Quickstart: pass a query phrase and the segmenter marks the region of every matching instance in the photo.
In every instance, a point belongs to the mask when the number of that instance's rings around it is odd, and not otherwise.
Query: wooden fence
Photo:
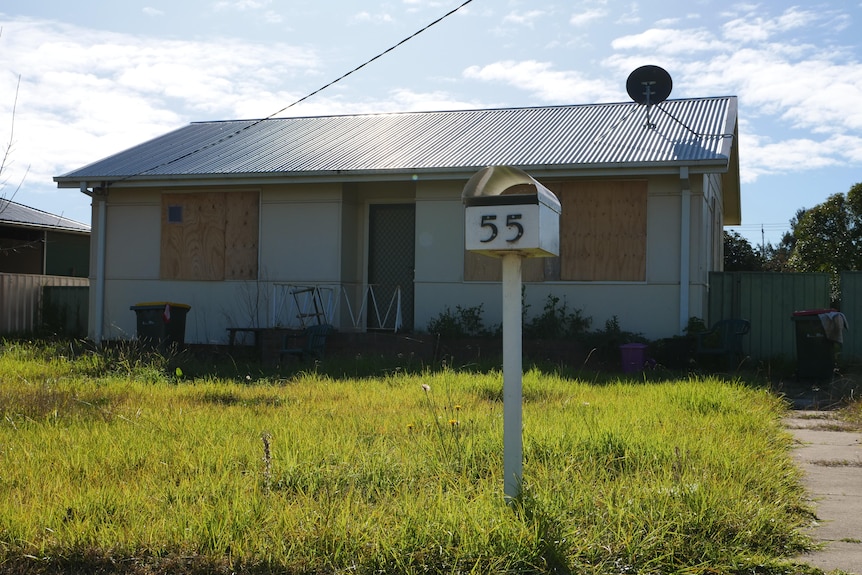
[[[710,276],[709,315],[706,319],[710,324],[721,319],[742,318],[751,321],[751,332],[744,340],[744,353],[756,359],[765,359],[777,357],[792,359],[796,357],[796,327],[792,319],[793,312],[830,308],[830,275],[826,273],[718,272],[712,272]],[[850,360],[862,359],[862,334],[855,333],[862,328],[862,272],[843,272],[840,277],[841,301],[840,309],[848,319],[849,328],[844,334],[844,343],[841,350],[841,359]]]
[[[81,335],[81,329],[85,335],[87,326],[89,280],[85,278],[28,274],[16,274],[0,273],[0,334],[25,334],[32,333],[43,326],[43,320],[47,322],[52,329],[72,335]]]

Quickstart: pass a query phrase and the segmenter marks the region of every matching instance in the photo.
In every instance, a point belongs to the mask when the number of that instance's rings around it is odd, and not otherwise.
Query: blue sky
[[[646,2],[627,0],[474,0],[458,12],[348,78],[281,114],[285,116],[568,104],[628,101],[624,85],[628,72],[644,64],[660,65],[674,78],[671,98],[734,95],[739,99],[743,226],[734,228],[754,243],[778,241],[799,208],[810,207],[862,180],[862,50],[858,38],[862,17],[862,0],[788,3],[776,0],[738,3],[715,0]],[[0,142],[13,144],[3,177],[3,195],[21,203],[89,224],[89,199],[78,191],[57,189],[51,178],[193,121],[267,117],[393,45],[459,5],[464,0],[123,0],[5,0],[0,7]],[[12,131],[12,108],[19,77],[21,81]]]

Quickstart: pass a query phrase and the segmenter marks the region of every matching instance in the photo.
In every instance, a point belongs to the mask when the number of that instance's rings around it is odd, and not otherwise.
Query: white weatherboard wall
[[[248,313],[251,306],[248,295],[257,292],[254,282],[234,281],[221,282],[207,281],[160,281],[160,263],[161,190],[111,190],[107,204],[104,337],[108,339],[130,339],[136,336],[136,314],[129,307],[142,302],[169,301],[191,305],[191,310],[187,316],[186,341],[198,343],[217,343],[226,341],[225,327],[232,324],[231,319]],[[90,303],[90,337],[95,335],[95,302]]]
[[[464,207],[460,200],[464,181],[422,181],[384,184],[302,184],[260,186],[259,281],[163,281],[159,279],[161,208],[161,189],[112,189],[107,204],[105,338],[132,338],[136,332],[136,316],[128,307],[138,302],[173,301],[193,306],[187,317],[186,341],[190,343],[227,343],[227,326],[267,325],[272,315],[272,283],[362,283],[367,265],[368,206],[376,202],[415,202],[415,329],[421,331],[446,308],[483,306],[485,325],[490,327],[501,323],[500,282],[464,282]],[[640,333],[651,339],[679,334],[681,183],[677,176],[661,176],[648,178],[646,282],[524,282],[527,318],[540,314],[551,292],[592,320],[594,329],[602,328],[605,321],[616,315],[622,329]],[[691,227],[689,265],[691,271],[689,307],[691,316],[706,316],[707,276],[720,249],[715,244],[722,231],[713,229],[721,219],[719,178],[691,177],[691,206],[687,221]],[[94,333],[95,303],[90,304],[90,335]],[[705,185],[709,192],[706,202],[702,191]],[[336,326],[344,321],[335,317]]]
[[[226,343],[227,337],[226,326],[266,325],[273,306],[273,283],[331,283],[340,281],[341,221],[341,186],[306,186],[288,189],[262,189],[261,197],[259,277],[264,281],[231,280],[225,281],[166,281],[160,279],[161,189],[112,191],[108,201],[105,316],[105,337],[109,339],[129,339],[136,335],[136,315],[129,307],[140,302],[168,301],[192,305],[186,319],[186,341],[190,343]],[[94,332],[94,306],[91,305],[90,332]],[[134,237],[134,243],[120,239]]]
[[[567,303],[568,310],[580,309],[583,316],[592,318],[592,329],[602,329],[605,321],[616,315],[623,330],[641,333],[650,339],[679,334],[681,193],[679,179],[672,176],[650,178],[648,190],[647,221],[647,261],[645,282],[566,282],[554,281],[523,283],[527,319],[541,313],[550,293]],[[450,227],[446,223],[464,217],[460,198],[454,197],[455,189],[446,190],[442,185],[432,191],[421,188],[417,194],[416,328],[422,329],[448,306],[453,312],[458,304],[465,309],[482,305],[486,328],[501,324],[501,303],[499,282],[464,282],[463,229]],[[692,279],[690,302],[691,315],[704,316],[706,301],[706,284],[699,279],[707,268],[706,247],[694,247],[690,254],[690,270],[697,270]],[[709,233],[701,216],[703,200],[699,178],[691,182],[691,208],[689,216],[692,242],[698,243],[703,235]]]
[[[265,188],[261,195],[260,234],[260,261],[259,278],[272,281],[309,283],[330,283],[340,281],[341,268],[340,263],[342,240],[341,235],[342,201],[340,184]]]
[[[460,183],[431,182],[422,184],[417,188],[416,201],[416,257],[415,280],[417,286],[421,285],[433,289],[436,284],[460,284],[463,280],[464,256],[464,210],[460,197]]]

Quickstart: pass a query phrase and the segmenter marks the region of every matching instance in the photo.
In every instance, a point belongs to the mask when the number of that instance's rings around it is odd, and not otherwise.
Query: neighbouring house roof
[[[0,199],[0,225],[25,228],[42,229],[52,231],[90,233],[90,226],[67,218],[30,207],[5,199]]]
[[[215,179],[249,182],[264,178],[347,180],[372,177],[392,177],[406,173],[422,177],[462,177],[488,165],[514,165],[536,176],[616,173],[636,169],[644,173],[678,173],[684,166],[692,174],[710,172],[725,173],[725,211],[730,210],[730,220],[738,219],[739,202],[736,97],[723,97],[667,100],[648,109],[635,102],[561,106],[242,120],[193,123],[104,159],[54,178],[59,187],[79,187],[82,182],[134,185],[157,185]]]

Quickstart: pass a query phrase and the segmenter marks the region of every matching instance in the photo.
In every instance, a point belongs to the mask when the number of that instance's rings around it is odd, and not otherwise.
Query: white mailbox
[[[523,467],[522,422],[522,285],[521,270],[522,260],[527,257],[550,257],[559,255],[559,220],[561,205],[555,195],[526,173],[518,169],[505,166],[490,166],[479,171],[467,182],[462,193],[462,200],[465,205],[465,242],[467,250],[502,259],[503,340],[504,462],[504,492],[509,501],[515,501],[521,488]]]
[[[519,169],[505,166],[491,166],[478,171],[466,184],[462,193],[462,200],[466,207],[465,249],[494,257],[501,257],[509,253],[517,253],[525,257],[550,257],[559,255],[559,216],[561,212],[560,202],[554,194],[533,178]]]

